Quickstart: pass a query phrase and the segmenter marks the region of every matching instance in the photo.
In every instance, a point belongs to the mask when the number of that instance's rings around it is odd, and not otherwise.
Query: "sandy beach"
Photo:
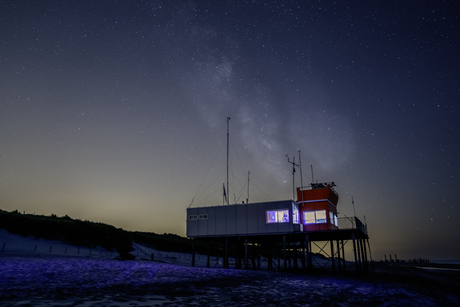
[[[190,261],[184,256],[164,254],[154,260],[139,256],[134,260],[126,261],[115,260],[109,253],[81,251],[78,256],[72,255],[53,254],[48,250],[38,253],[30,248],[35,241],[30,238],[23,238],[23,243],[18,243],[19,238],[13,237],[13,242],[17,243],[16,249],[6,250],[0,256],[0,306],[7,306],[456,306],[460,305],[460,294],[456,293],[460,286],[460,273],[456,270],[428,270],[408,265],[391,265],[384,263],[374,263],[374,271],[362,277],[357,277],[353,271],[343,275],[320,272],[305,274],[289,272],[276,272],[197,267],[190,267]],[[133,254],[146,253],[152,251],[136,244]],[[2,232],[0,238],[4,240],[12,237]],[[21,251],[20,244],[27,246],[26,251]],[[45,241],[47,247],[53,242]]]

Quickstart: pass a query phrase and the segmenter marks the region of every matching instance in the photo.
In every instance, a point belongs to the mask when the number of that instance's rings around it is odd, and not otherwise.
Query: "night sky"
[[[399,258],[459,259],[460,177],[460,29],[459,6],[456,1],[365,1],[180,1],[3,1],[0,10],[0,208],[9,211],[64,216],[110,224],[128,230],[185,235],[185,211],[188,206],[222,205],[222,186],[226,181],[227,117],[230,117],[230,202],[246,200],[247,178],[250,170],[250,202],[292,199],[292,167],[286,156],[298,163],[300,150],[304,185],[311,182],[311,164],[315,181],[335,181],[339,195],[339,217],[353,216],[352,196],[357,216],[368,224],[373,259],[383,259],[385,254],[397,254]],[[295,184],[300,186],[300,169],[296,170]]]

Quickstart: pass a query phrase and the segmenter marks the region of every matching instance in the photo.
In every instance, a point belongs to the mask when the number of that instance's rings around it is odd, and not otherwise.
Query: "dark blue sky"
[[[355,199],[357,215],[368,222],[374,258],[379,259],[390,253],[402,258],[418,257],[437,259],[459,258],[460,248],[451,243],[458,241],[460,207],[456,190],[460,178],[459,79],[459,6],[453,1],[355,1],[351,3],[315,1],[266,2],[262,1],[99,1],[95,2],[73,1],[5,1],[0,9],[0,209],[62,215],[107,223],[130,230],[185,234],[185,210],[192,200],[198,206],[221,204],[221,186],[225,181],[225,158],[226,118],[231,116],[231,195],[237,202],[246,197],[247,172],[251,171],[251,202],[292,198],[291,167],[286,158],[302,153],[304,181],[311,182],[310,164],[315,168],[315,180],[336,182],[340,198],[338,208],[342,215],[352,216],[351,196]]]

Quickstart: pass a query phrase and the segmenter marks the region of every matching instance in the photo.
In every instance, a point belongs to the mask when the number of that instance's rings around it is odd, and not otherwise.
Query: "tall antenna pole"
[[[354,200],[352,196],[352,201],[354,213],[355,218],[356,216],[356,214]]]
[[[295,156],[293,156],[293,160],[292,163],[289,159],[288,155],[285,156],[288,157],[288,163],[291,163],[293,166],[293,173],[292,171],[293,179],[293,201],[295,198],[295,167],[300,165],[295,164]]]
[[[303,192],[302,193],[303,185],[303,179],[302,172],[301,159],[301,155],[299,150],[299,164],[300,170],[301,186],[301,198],[302,202],[304,201]]]
[[[227,199],[227,205],[229,205],[229,197],[230,193],[229,188],[229,121],[232,119],[229,117],[227,117],[227,167],[226,171],[227,181],[227,196],[226,201]]]
[[[311,169],[312,179],[312,183],[314,183],[313,169],[313,167],[311,164]]]
[[[250,171],[248,171],[248,183],[247,196],[246,203],[249,203],[249,195],[250,183],[249,185],[250,181]]]

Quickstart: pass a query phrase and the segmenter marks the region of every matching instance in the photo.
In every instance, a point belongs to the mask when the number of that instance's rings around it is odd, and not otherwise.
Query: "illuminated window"
[[[307,224],[325,223],[327,222],[326,217],[326,210],[319,210],[317,211],[310,211],[304,212],[304,223]]]
[[[332,224],[338,227],[338,222],[337,215],[332,212],[329,212],[330,220],[330,224]]]
[[[282,223],[289,222],[289,211],[286,209],[282,209],[284,210],[280,210],[266,211],[267,223]]]
[[[292,204],[293,210],[293,222],[294,224],[298,224],[300,223],[299,212],[298,208],[294,205],[294,203]]]
[[[316,223],[325,223],[327,222],[326,217],[326,210],[320,210],[315,212],[316,214]]]
[[[315,212],[313,211],[311,212],[304,212],[304,218],[305,224],[312,224],[316,223]]]

